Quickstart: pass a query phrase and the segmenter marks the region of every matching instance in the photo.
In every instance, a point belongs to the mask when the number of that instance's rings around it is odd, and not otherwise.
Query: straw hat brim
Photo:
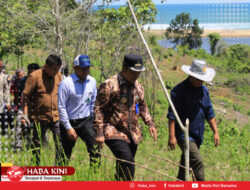
[[[215,70],[211,68],[206,68],[206,74],[204,75],[198,74],[191,71],[190,72],[190,67],[192,66],[184,65],[183,64],[182,69],[185,73],[198,79],[202,81],[208,82],[212,81],[215,75]]]

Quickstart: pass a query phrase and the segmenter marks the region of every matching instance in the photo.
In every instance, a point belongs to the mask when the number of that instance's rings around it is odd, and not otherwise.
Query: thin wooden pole
[[[163,160],[167,162],[171,163],[175,165],[179,165],[178,166],[183,168],[186,169],[188,169],[186,167],[178,163],[168,159],[160,157],[161,156],[157,156],[153,154],[150,155],[158,159]],[[191,171],[193,179],[194,179],[195,182],[196,180],[192,167],[191,169],[190,167],[189,171]]]
[[[132,162],[125,160],[109,156],[105,154],[101,153],[98,153],[103,156],[111,159],[120,161],[121,162],[125,162],[136,166],[150,171],[156,173],[160,175],[162,175],[166,177],[170,178],[177,181],[182,181],[178,179],[163,173],[159,172],[159,171],[148,168],[142,165],[136,164]]]

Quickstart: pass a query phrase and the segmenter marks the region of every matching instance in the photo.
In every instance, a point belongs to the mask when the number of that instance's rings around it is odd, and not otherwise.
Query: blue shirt
[[[204,119],[209,120],[215,116],[208,90],[204,85],[198,88],[193,87],[188,78],[182,82],[175,87],[171,92],[171,98],[178,114],[185,127],[185,122],[188,117],[189,121],[189,136],[190,140],[195,141],[199,145],[201,145],[203,141],[204,131],[204,125],[205,127]],[[184,141],[184,134],[176,121],[175,128],[175,135],[178,142]],[[171,108],[169,106],[167,117],[173,120],[176,120]]]
[[[96,98],[97,93],[96,84],[96,80],[92,77],[88,75],[85,81],[82,82],[75,73],[74,73],[60,82],[58,93],[58,105],[60,120],[66,129],[67,130],[71,128],[72,127],[69,121],[69,120],[74,119],[81,119],[89,116],[93,113],[94,105]]]

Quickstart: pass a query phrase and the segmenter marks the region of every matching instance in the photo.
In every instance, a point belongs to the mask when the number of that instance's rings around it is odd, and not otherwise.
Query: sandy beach
[[[222,36],[220,37],[250,37],[250,29],[242,30],[238,30],[222,29],[207,29],[205,30],[204,31],[204,32],[202,36],[205,37],[209,34],[212,33],[218,33]],[[160,35],[164,34],[165,31],[161,30],[162,29],[157,30],[159,29],[150,29],[152,30],[148,31],[147,30],[145,31],[153,34]]]

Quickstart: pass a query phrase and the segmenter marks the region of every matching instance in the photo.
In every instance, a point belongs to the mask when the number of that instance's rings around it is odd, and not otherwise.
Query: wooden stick
[[[146,167],[138,164],[136,164],[132,162],[125,160],[109,156],[102,153],[98,153],[103,156],[111,159],[120,161],[121,162],[125,162],[136,166],[150,171],[156,173],[167,177],[177,181],[182,181],[178,179],[168,175],[152,169]]]
[[[175,165],[179,165],[177,166],[187,169],[186,167],[178,163],[171,160],[166,159],[152,154],[150,155],[152,156],[159,159],[166,161]],[[191,169],[193,168],[189,168],[190,172],[191,171],[193,179],[194,179],[195,182],[196,180],[193,170]]]

